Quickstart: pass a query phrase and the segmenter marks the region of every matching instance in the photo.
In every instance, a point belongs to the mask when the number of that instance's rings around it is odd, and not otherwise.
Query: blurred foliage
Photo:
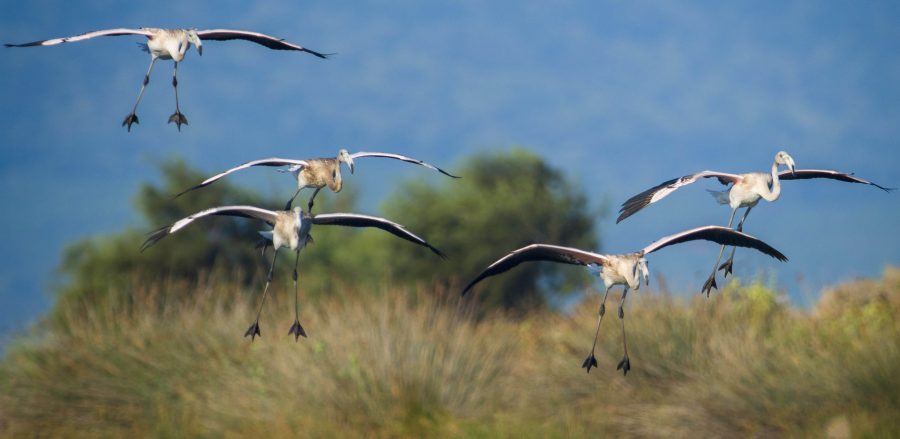
[[[146,237],[146,231],[128,230],[121,233],[84,240],[70,245],[64,252],[59,270],[65,275],[66,283],[58,287],[57,310],[76,302],[84,305],[107,300],[128,300],[128,297],[115,297],[114,293],[131,282],[144,283],[162,278],[195,280],[199,274],[241,268],[241,274],[236,280],[246,282],[253,276],[260,258],[252,243],[259,241],[260,224],[240,219],[214,218],[204,227],[188,227],[173,237],[169,237],[147,251],[140,253],[140,247]],[[225,182],[175,198],[175,194],[207,177],[179,161],[162,163],[163,185],[143,184],[135,200],[137,209],[153,229],[170,224],[179,219],[206,208],[215,206],[248,204],[262,206],[272,206],[277,200],[264,199],[255,194],[240,190]]]
[[[308,302],[300,317],[310,337],[297,343],[285,332],[293,316],[286,296],[273,296],[273,306],[263,311],[263,338],[253,342],[240,337],[256,310],[250,302],[226,300],[246,289],[228,274],[200,278],[197,282],[159,280],[118,293],[134,297],[131,303],[105,303],[84,314],[71,309],[59,315],[66,323],[14,339],[0,365],[0,437],[70,437],[88,434],[99,437],[640,437],[897,437],[900,432],[900,319],[900,269],[890,268],[880,280],[849,283],[824,294],[814,312],[795,310],[772,290],[757,284],[742,286],[735,281],[710,298],[696,295],[686,302],[643,289],[627,305],[628,346],[633,368],[626,378],[614,368],[623,351],[618,319],[607,320],[601,327],[597,356],[601,366],[587,375],[579,366],[590,348],[599,296],[591,295],[568,314],[539,309],[516,319],[498,311],[474,319],[472,309],[460,305],[457,290],[387,286],[347,288]],[[167,299],[176,293],[189,298],[178,303]]]
[[[398,280],[452,280],[463,286],[493,262],[513,250],[532,243],[549,243],[595,250],[600,247],[594,228],[601,210],[591,208],[585,193],[565,178],[563,172],[552,167],[535,154],[524,149],[514,149],[507,152],[482,153],[470,158],[460,167],[454,169],[462,178],[458,180],[441,180],[437,186],[424,179],[406,183],[385,202],[384,210],[389,218],[401,218],[408,228],[425,237],[449,255],[450,260],[442,263],[402,249],[396,240],[385,242],[392,262],[389,267],[391,277]],[[486,309],[499,308],[522,311],[544,306],[548,298],[574,291],[577,286],[589,282],[589,276],[582,270],[560,264],[544,263],[530,263],[483,281],[473,294]]]
[[[430,284],[471,276],[508,251],[530,242],[543,241],[595,248],[594,220],[584,194],[565,181],[560,171],[551,168],[538,157],[521,149],[510,152],[473,157],[458,172],[465,176],[461,180],[442,179],[442,185],[437,187],[411,182],[401,185],[386,204],[387,218],[396,221],[450,255],[445,262],[425,249],[378,230],[317,226],[311,232],[315,242],[301,252],[299,268],[302,295],[316,296],[356,285],[369,286],[397,281]],[[255,247],[261,240],[257,232],[269,228],[262,222],[241,218],[209,217],[187,227],[145,251],[139,251],[147,232],[210,207],[245,204],[280,210],[291,193],[290,176],[284,176],[286,189],[278,198],[267,198],[231,185],[227,179],[174,199],[174,195],[208,177],[177,160],[161,164],[162,184],[145,184],[136,196],[135,205],[148,226],[145,231],[128,230],[75,243],[66,249],[60,268],[67,281],[60,286],[55,313],[75,303],[89,307],[93,303],[131,300],[120,293],[134,284],[151,283],[163,278],[196,282],[200,276],[226,275],[243,285],[261,285],[272,258],[271,248],[264,257]],[[488,306],[525,309],[544,304],[545,295],[571,288],[579,270],[547,264],[534,265],[491,280],[490,288],[483,291]],[[351,180],[339,195],[323,189],[317,197],[315,212],[355,212],[356,194]],[[275,273],[274,295],[290,288],[294,254],[282,248]],[[306,189],[296,200],[303,208],[312,191]],[[175,294],[170,300],[180,300],[185,294]]]

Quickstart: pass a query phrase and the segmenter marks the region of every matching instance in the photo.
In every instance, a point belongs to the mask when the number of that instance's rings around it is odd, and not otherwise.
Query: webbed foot
[[[255,340],[256,335],[257,336],[261,336],[260,328],[258,322],[259,321],[255,321],[247,330],[244,335],[245,337],[249,336],[251,337],[251,341]]]
[[[598,367],[598,363],[593,352],[593,350],[590,355],[587,357],[583,363],[582,368],[583,368],[587,369],[587,373],[589,373],[591,368],[594,367]]]
[[[300,336],[307,337],[306,333],[302,326],[300,325],[299,320],[295,320],[289,331],[289,335],[295,335],[295,341],[299,341],[298,340]]]
[[[715,271],[707,280],[704,284],[703,289],[702,287],[701,294],[706,292],[707,297],[709,297],[710,291],[713,289],[717,289],[717,286],[715,278]]]
[[[126,116],[126,117],[123,121],[122,126],[127,126],[127,129],[129,133],[132,125],[133,124],[139,124],[139,122],[138,118],[134,112],[133,112]]]
[[[628,371],[631,369],[630,362],[629,357],[628,359],[627,353],[623,358],[618,364],[617,366],[617,370],[622,370],[623,374],[627,376]]]
[[[724,270],[723,277],[723,278],[727,278],[728,275],[733,273],[733,258],[729,258],[729,259],[718,267],[720,271]]]
[[[179,132],[180,132],[181,125],[188,125],[188,122],[185,116],[181,112],[176,110],[176,112],[171,115],[168,120],[168,123],[175,123]]]

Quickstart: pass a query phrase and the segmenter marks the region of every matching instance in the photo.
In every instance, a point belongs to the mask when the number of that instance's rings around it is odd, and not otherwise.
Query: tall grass
[[[132,289],[132,301],[65,313],[50,325],[17,339],[0,365],[0,432],[9,436],[186,436],[237,437],[350,436],[373,437],[442,436],[524,437],[623,436],[819,436],[831,433],[888,437],[900,433],[900,323],[900,269],[889,269],[882,280],[850,284],[826,293],[814,311],[803,313],[784,304],[773,292],[759,285],[732,285],[710,299],[700,298],[686,302],[641,291],[625,309],[632,370],[626,378],[614,370],[622,353],[620,323],[611,312],[601,328],[600,367],[588,375],[579,366],[589,349],[599,300],[592,295],[567,316],[547,311],[514,318],[499,314],[478,317],[453,291],[396,290],[383,285],[367,291],[341,291],[303,303],[301,319],[310,337],[296,343],[286,333],[292,318],[292,302],[281,297],[282,285],[263,313],[262,338],[252,343],[240,337],[256,311],[236,285],[220,277],[189,284],[161,282]]]

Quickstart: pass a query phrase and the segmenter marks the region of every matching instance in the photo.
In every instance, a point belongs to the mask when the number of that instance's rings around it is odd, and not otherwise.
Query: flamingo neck
[[[769,202],[774,201],[778,199],[780,195],[781,189],[780,181],[778,175],[778,165],[777,161],[773,163],[771,169],[772,185],[770,191],[767,186],[767,190],[760,194],[762,198]]]

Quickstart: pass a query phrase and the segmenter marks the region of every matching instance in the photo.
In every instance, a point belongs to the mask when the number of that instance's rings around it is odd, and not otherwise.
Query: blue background
[[[157,163],[176,155],[212,173],[251,159],[272,156],[303,158],[334,155],[339,147],[405,153],[451,169],[457,160],[478,151],[522,145],[535,151],[587,189],[595,205],[609,204],[609,215],[598,219],[606,253],[633,251],[668,233],[703,224],[725,224],[729,210],[714,203],[703,188],[717,188],[715,182],[700,183],[615,226],[613,212],[624,199],[664,180],[705,169],[733,172],[767,171],[777,150],[788,150],[800,168],[834,168],[889,186],[900,185],[897,167],[900,154],[900,2],[745,1],[735,2],[458,1],[454,2],[213,2],[3,1],[0,41],[18,43],[117,27],[180,27],[254,29],[336,56],[326,61],[304,54],[271,51],[248,42],[206,42],[202,59],[192,50],[179,70],[180,99],[190,124],[179,133],[165,122],[174,109],[170,62],[158,62],[138,113],[142,122],[129,133],[119,125],[135,99],[150,58],[135,45],[142,37],[111,37],[47,48],[0,50],[0,182],[4,211],[0,244],[0,332],[14,331],[47,309],[52,300],[48,289],[62,280],[55,271],[62,247],[73,240],[114,232],[130,226],[144,227],[130,203],[140,182],[158,180]],[[823,286],[860,276],[878,276],[885,266],[900,263],[899,197],[870,187],[827,181],[786,182],[780,201],[758,206],[745,230],[773,244],[792,259],[785,265],[743,250],[736,258],[736,275],[778,284],[797,305],[812,304]],[[660,251],[650,262],[656,280],[686,294],[698,291],[715,257],[716,247],[697,243]],[[361,163],[351,183],[361,190],[363,211],[373,212],[398,181],[426,176],[409,166]],[[291,192],[292,182],[283,175],[258,169],[231,179],[264,191]]]

